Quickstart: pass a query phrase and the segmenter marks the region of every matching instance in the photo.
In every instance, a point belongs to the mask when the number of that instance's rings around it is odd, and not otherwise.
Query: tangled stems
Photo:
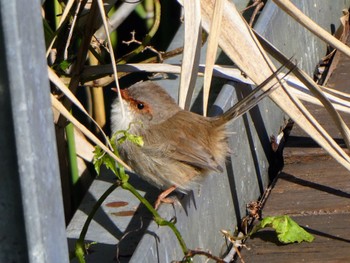
[[[187,255],[188,251],[188,249],[179,231],[173,223],[162,218],[159,214],[149,202],[130,184],[127,182],[123,182],[121,186],[122,188],[131,192],[142,204],[146,206],[146,207],[152,214],[156,223],[160,226],[168,226],[174,233],[181,247],[184,254],[185,255]]]
[[[188,253],[188,249],[179,231],[173,223],[162,218],[159,214],[147,200],[131,185],[128,181],[129,176],[124,172],[124,169],[119,169],[119,172],[115,175],[117,175],[117,181],[110,186],[103,194],[94,205],[85,222],[78,240],[77,241],[75,247],[75,255],[78,259],[79,263],[85,263],[84,257],[86,253],[86,249],[85,238],[87,232],[90,224],[95,214],[102,204],[107,197],[119,186],[126,190],[130,192],[150,211],[153,216],[156,223],[160,226],[168,226],[174,233],[180,245],[185,257],[185,262],[189,262],[190,258],[186,256]]]
[[[105,153],[100,147],[96,146],[94,153],[94,163],[97,173],[99,174],[101,165],[103,164],[115,174],[117,178],[116,182],[109,187],[98,200],[92,209],[84,225],[78,240],[77,240],[74,253],[80,263],[85,263],[84,255],[86,254],[86,245],[84,241],[90,224],[96,212],[106,198],[119,186],[133,194],[149,211],[153,216],[156,223],[160,226],[168,226],[174,233],[178,241],[185,256],[183,262],[191,262],[192,257],[187,255],[189,251],[179,231],[176,227],[175,224],[162,218],[154,207],[128,182],[129,176],[125,171],[123,165],[117,164],[113,158]],[[127,140],[141,147],[143,146],[143,138],[129,133],[130,127],[127,130],[119,131],[115,133],[109,141],[115,153],[119,158],[117,143],[120,145]],[[129,125],[135,124],[134,122]]]

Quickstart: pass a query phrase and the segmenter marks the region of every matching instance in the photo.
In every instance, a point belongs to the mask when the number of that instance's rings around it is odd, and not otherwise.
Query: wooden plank
[[[350,214],[326,214],[324,215],[314,215],[291,217],[297,222],[315,236],[315,240],[311,243],[306,243],[282,245],[278,241],[275,233],[270,230],[265,230],[258,233],[247,244],[250,250],[242,249],[242,255],[245,261],[251,263],[257,262],[262,263],[267,262],[271,263],[306,262],[350,262],[350,228],[348,227],[350,223]]]
[[[315,236],[315,240],[311,243],[307,243],[283,245],[278,242],[276,235],[272,230],[263,230],[247,242],[248,247],[251,247],[249,251],[245,249],[242,252],[243,257],[246,262],[350,262],[350,228],[348,227],[350,222],[350,173],[327,156],[321,156],[315,157],[310,156],[288,164],[279,178],[263,210],[263,217],[288,214],[297,222]]]
[[[289,215],[297,222],[315,236],[314,242],[307,243],[283,245],[279,243],[276,235],[271,229],[262,231],[249,240],[247,244],[250,250],[243,249],[242,256],[246,262],[350,262],[350,230],[349,226],[350,220],[350,173],[327,155],[323,149],[319,148],[305,134],[300,128],[294,127],[291,133],[290,139],[284,152],[285,166],[263,210],[263,217],[279,215]],[[340,90],[349,92],[349,79],[344,86],[344,75],[348,75],[350,59],[344,57],[340,61],[336,70],[329,80],[330,85]],[[326,128],[334,138],[338,138],[338,142],[342,143],[339,133],[325,111],[319,107],[309,104],[308,106],[315,116]],[[350,116],[344,116],[345,121],[350,124]],[[336,78],[339,73],[340,78]]]
[[[314,157],[309,156],[286,166],[280,176],[271,196],[263,210],[265,216],[286,214],[290,215],[294,215],[338,213],[346,213],[350,212],[350,173],[328,156]]]

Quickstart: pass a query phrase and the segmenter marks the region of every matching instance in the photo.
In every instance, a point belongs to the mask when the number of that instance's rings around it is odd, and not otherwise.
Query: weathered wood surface
[[[248,251],[243,249],[243,257],[246,262],[338,262],[350,262],[350,173],[334,161],[325,155],[311,156],[306,157],[302,154],[299,160],[293,155],[292,162],[286,165],[277,182],[263,210],[263,216],[288,215],[315,236],[314,242],[297,244],[283,245],[279,243],[275,234],[270,230],[262,231],[247,242],[248,247],[252,248]],[[287,153],[291,150],[287,148]]]
[[[283,245],[278,242],[276,235],[272,230],[261,231],[248,241],[247,245],[251,250],[243,249],[241,254],[246,263],[257,262],[267,262],[271,263],[278,262],[350,262],[350,172],[345,169],[333,160],[304,134],[298,127],[294,127],[292,131],[284,153],[285,161],[285,166],[263,209],[263,216],[288,215],[315,236],[314,242],[307,243]],[[350,82],[349,78],[350,60],[344,56],[341,56],[337,66],[328,82],[327,86],[350,93]],[[317,119],[323,124],[333,137],[343,144],[339,133],[325,111],[319,107],[308,105]],[[346,123],[350,124],[350,116],[343,115]]]

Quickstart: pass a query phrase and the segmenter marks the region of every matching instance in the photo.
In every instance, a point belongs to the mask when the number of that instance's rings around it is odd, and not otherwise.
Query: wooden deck
[[[246,244],[251,250],[243,249],[242,256],[246,263],[259,262],[344,262],[350,262],[350,172],[337,163],[320,148],[297,127],[293,127],[291,134],[284,151],[285,165],[262,211],[262,217],[278,215],[289,215],[298,223],[315,236],[315,240],[311,243],[292,244],[286,245],[279,243],[275,234],[270,230],[264,230],[249,239]],[[344,56],[340,56],[338,63],[335,70],[329,80],[327,86],[350,93],[350,79],[349,74],[350,60]],[[343,146],[342,140],[333,122],[329,118],[324,110],[316,106],[308,105],[310,110],[333,137]],[[345,122],[350,126],[350,117],[343,115]]]
[[[321,151],[313,149],[296,149],[288,148],[285,153],[288,163],[283,170],[263,210],[263,217],[288,214],[316,238],[312,243],[306,243],[283,245],[278,242],[276,235],[269,230],[263,230],[247,242],[249,250],[243,249],[242,254],[245,262],[342,262],[350,262],[350,173]]]

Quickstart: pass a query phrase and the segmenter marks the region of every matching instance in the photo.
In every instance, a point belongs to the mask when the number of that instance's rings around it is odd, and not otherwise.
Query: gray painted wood
[[[249,113],[231,124],[230,129],[231,135],[229,139],[232,153],[228,159],[225,172],[221,174],[210,174],[191,195],[179,196],[179,200],[174,206],[164,205],[160,207],[159,211],[166,219],[177,218],[177,226],[190,249],[200,248],[211,251],[214,255],[221,255],[226,249],[225,241],[220,233],[220,229],[233,230],[245,213],[245,207],[248,202],[258,199],[268,184],[268,174],[270,150],[270,135],[277,135],[287,119],[286,115],[269,99],[265,99],[259,106],[253,109]],[[112,262],[116,255],[118,243],[120,260],[127,262],[169,262],[182,259],[182,252],[173,233],[167,227],[158,227],[153,221],[149,221],[150,215],[139,207],[139,204],[124,191],[117,189],[109,198],[102,207],[88,234],[87,239],[98,242],[93,253],[86,258],[88,262]],[[285,50],[291,42],[290,51],[298,60],[302,61],[301,66],[312,72],[313,65],[326,53],[325,46],[317,41],[310,43],[306,40],[309,36],[306,31],[299,32],[295,22],[285,18],[283,12],[276,9],[270,1],[257,23],[257,29],[281,49],[286,45]],[[320,24],[329,30],[331,24],[338,25],[341,12],[347,1],[329,2],[328,1],[308,1],[303,10],[318,22],[323,18],[327,16],[325,24]],[[103,189],[107,189],[113,177],[109,176],[96,180],[90,190],[88,196],[73,219],[68,229],[69,240],[72,244],[78,235],[92,201],[100,196]],[[227,109],[248,92],[251,87],[244,85],[231,82],[224,85],[212,109],[212,114],[217,114]],[[152,202],[160,191],[149,187],[146,183],[133,177],[134,182],[137,186]],[[174,78],[158,82],[172,92],[178,87],[179,79],[175,76]],[[130,203],[124,208],[112,208],[105,206],[110,201],[126,201]],[[128,217],[116,216],[113,212],[136,210],[136,215]],[[180,47],[175,41],[181,41],[181,30],[171,43],[175,47]],[[194,262],[204,262],[205,258],[196,257]],[[143,227],[148,230],[138,230],[141,221],[142,217]],[[178,62],[181,57],[166,62]],[[200,78],[197,82],[200,94]],[[310,44],[309,49],[304,48],[306,44]],[[310,61],[306,68],[305,60]],[[128,232],[126,239],[121,237]],[[316,4],[317,11],[312,10]],[[289,32],[283,34],[283,29]],[[291,30],[298,30],[297,34]],[[316,54],[303,54],[307,52]],[[176,98],[178,94],[172,94]]]
[[[0,149],[1,182],[0,187],[0,262],[23,262],[38,263],[55,262],[59,263],[68,262],[68,251],[66,241],[64,217],[58,163],[50,98],[50,91],[46,65],[44,37],[43,30],[40,1],[1,0],[0,5],[0,104]]]

